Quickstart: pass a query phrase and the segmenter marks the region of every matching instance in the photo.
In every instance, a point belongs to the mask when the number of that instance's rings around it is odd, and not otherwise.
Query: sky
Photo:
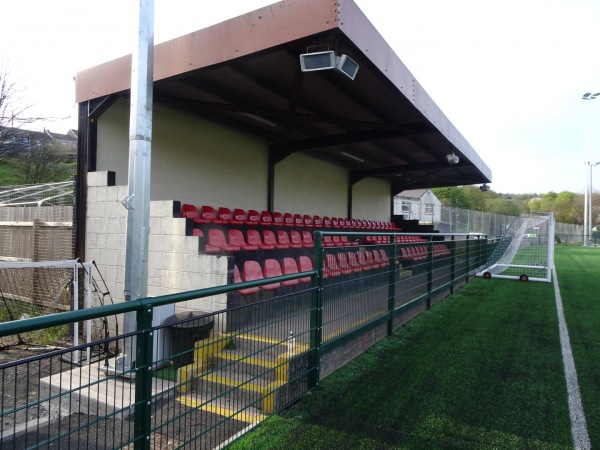
[[[584,192],[585,161],[600,162],[600,97],[594,101],[582,101],[585,92],[600,92],[600,2],[596,0],[354,0],[430,96],[492,170],[492,190],[502,193]],[[8,69],[11,81],[20,89],[23,102],[30,106],[29,116],[52,118],[38,123],[33,127],[63,133],[77,126],[73,76],[79,71],[132,52],[136,43],[137,23],[136,0],[0,0],[3,22],[0,28],[0,64]],[[155,43],[162,42],[269,4],[273,0],[243,0],[213,1],[191,0],[155,0]],[[600,191],[600,168],[595,174]]]

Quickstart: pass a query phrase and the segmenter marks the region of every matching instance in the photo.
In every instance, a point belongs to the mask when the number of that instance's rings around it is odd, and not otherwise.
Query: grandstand
[[[155,46],[151,200],[186,204],[251,211],[286,212],[311,216],[393,222],[393,195],[406,189],[491,182],[491,171],[423,89],[353,1],[343,1],[335,8],[321,0],[300,3],[284,1]],[[92,197],[89,186],[127,185],[130,58],[126,56],[76,74],[76,98],[80,109],[76,257],[107,265],[105,253],[120,252],[124,244],[120,201],[126,194],[123,188],[106,203],[107,190]],[[348,55],[361,67],[354,81],[329,71],[300,72],[298,56],[314,46],[329,42],[335,52]],[[96,233],[105,227],[118,235],[117,241],[98,242]],[[99,184],[88,184],[87,173],[110,178]],[[165,217],[174,218],[171,205]],[[95,202],[103,203],[103,210],[97,211]],[[215,44],[220,51],[206,51]]]

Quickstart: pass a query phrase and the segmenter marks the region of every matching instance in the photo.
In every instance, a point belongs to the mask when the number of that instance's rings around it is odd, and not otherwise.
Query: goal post
[[[493,250],[485,265],[477,269],[476,275],[486,278],[499,278],[551,282],[552,270],[554,262],[554,253],[555,227],[553,213],[523,213],[516,217],[512,224]]]
[[[1,308],[0,321],[9,321],[79,309],[80,287],[79,270],[83,267],[85,275],[82,287],[84,308],[91,308],[92,280],[92,263],[82,262],[77,260],[41,261],[37,262],[25,261],[0,261],[0,296]],[[29,344],[45,344],[48,337],[36,335],[27,335],[25,340],[19,335],[19,341],[23,341]],[[79,345],[79,323],[75,322],[73,327],[72,344],[75,347]],[[91,321],[85,321],[85,333],[87,344],[91,339]],[[81,363],[82,359],[80,355],[75,355],[72,363]],[[86,351],[86,360],[90,361],[89,346]]]

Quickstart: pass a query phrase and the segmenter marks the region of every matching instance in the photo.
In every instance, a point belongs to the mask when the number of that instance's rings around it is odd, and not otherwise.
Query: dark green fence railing
[[[1,420],[0,448],[126,448],[214,448],[235,440],[239,435],[312,390],[324,376],[345,363],[358,337],[367,336],[383,337],[466,282],[485,263],[495,244],[483,236],[428,234],[315,232],[309,270],[234,284],[15,321],[0,324],[0,338],[85,321],[120,321],[125,313],[135,313],[137,329],[131,333],[94,341],[89,344],[42,353],[30,350],[32,356],[11,361],[11,349],[0,353]],[[176,303],[185,309],[187,301],[202,299],[208,305],[225,297],[230,308],[212,312],[190,311],[165,323],[153,324],[155,308]],[[135,354],[129,367],[115,365],[116,350],[125,348],[125,339],[135,340]],[[80,362],[82,354],[92,354],[90,361]],[[285,265],[284,253],[274,260]]]

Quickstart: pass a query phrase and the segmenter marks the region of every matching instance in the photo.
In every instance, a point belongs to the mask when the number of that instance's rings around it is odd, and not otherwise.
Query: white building
[[[428,224],[439,223],[441,216],[441,202],[433,192],[429,189],[416,189],[414,190],[406,190],[395,196],[394,201],[394,215],[403,215],[405,220],[418,220],[420,224]]]

